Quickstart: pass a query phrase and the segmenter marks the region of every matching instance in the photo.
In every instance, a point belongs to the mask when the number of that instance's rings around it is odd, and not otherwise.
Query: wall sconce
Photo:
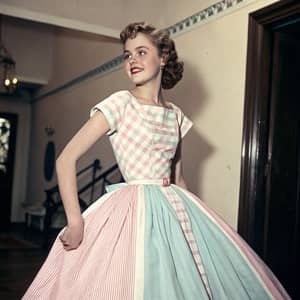
[[[45,132],[48,137],[52,136],[55,132],[55,131],[51,126],[47,125],[45,128]]]

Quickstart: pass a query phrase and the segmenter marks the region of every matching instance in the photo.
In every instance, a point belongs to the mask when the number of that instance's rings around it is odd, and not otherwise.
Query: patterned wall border
[[[171,26],[166,28],[170,33],[173,38],[185,33],[205,24],[210,21],[229,13],[251,3],[258,0],[223,0],[216,3]],[[33,99],[32,102],[38,101],[55,94],[96,76],[102,76],[109,73],[119,69],[121,67],[123,59],[121,55],[83,74],[54,89]]]
[[[75,78],[60,86],[56,88],[51,90],[48,92],[37,97],[33,98],[32,102],[34,102],[38,101],[55,94],[67,89],[82,82],[92,78],[96,76],[104,75],[114,71],[120,68],[123,61],[123,56],[121,55],[117,57],[116,57],[109,61]]]
[[[210,21],[214,19],[225,15],[232,12],[232,11],[245,6],[245,4],[248,4],[254,0],[223,0],[216,3],[198,12],[171,26],[167,28],[173,38],[185,33],[205,24]]]

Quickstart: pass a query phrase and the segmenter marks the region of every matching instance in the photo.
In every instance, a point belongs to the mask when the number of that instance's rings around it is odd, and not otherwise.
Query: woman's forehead
[[[153,43],[151,42],[148,36],[142,33],[138,33],[135,38],[132,39],[130,38],[129,37],[125,43],[124,48],[125,51],[132,51],[139,48],[143,47],[152,48],[154,47]]]

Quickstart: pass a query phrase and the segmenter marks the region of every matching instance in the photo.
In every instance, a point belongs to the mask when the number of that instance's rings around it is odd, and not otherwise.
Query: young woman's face
[[[161,66],[164,65],[163,59],[159,57],[157,48],[153,44],[145,34],[140,33],[133,39],[128,38],[124,46],[124,67],[127,74],[134,84],[139,85],[143,85],[151,81],[156,80],[160,80]]]

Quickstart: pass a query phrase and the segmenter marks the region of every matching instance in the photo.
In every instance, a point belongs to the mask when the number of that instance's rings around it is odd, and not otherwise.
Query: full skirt
[[[290,299],[286,292],[269,269],[235,231],[193,194],[175,185],[165,187],[157,184],[130,184],[122,183],[109,186],[109,191],[88,208],[83,214],[85,221],[84,237],[80,247],[71,251],[65,251],[58,237],[54,243],[48,257],[24,296],[23,299],[76,300],[88,299],[115,300],[184,300],[217,299],[243,300]]]

